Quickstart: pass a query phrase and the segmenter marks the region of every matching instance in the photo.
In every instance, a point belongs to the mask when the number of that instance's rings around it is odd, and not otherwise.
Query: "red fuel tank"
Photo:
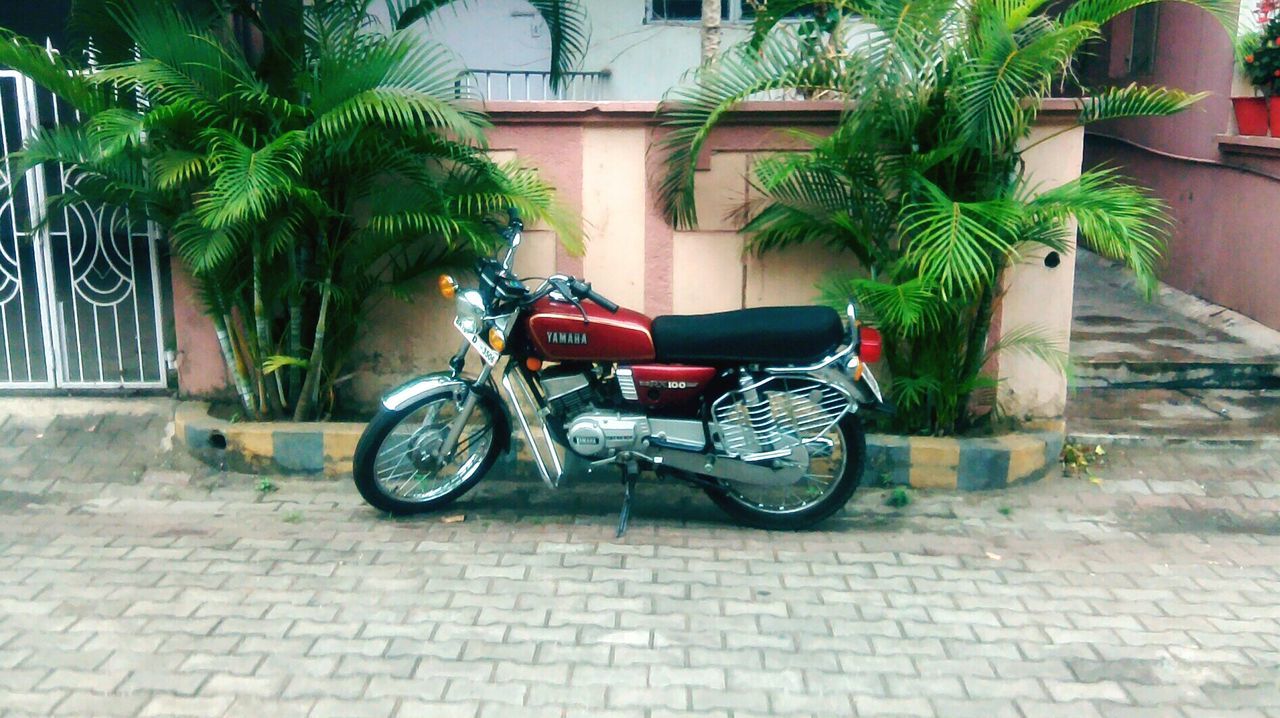
[[[537,357],[554,361],[650,361],[655,355],[650,319],[642,314],[623,307],[614,314],[586,299],[581,305],[588,319],[585,323],[581,312],[574,305],[544,297],[527,310],[521,323]]]

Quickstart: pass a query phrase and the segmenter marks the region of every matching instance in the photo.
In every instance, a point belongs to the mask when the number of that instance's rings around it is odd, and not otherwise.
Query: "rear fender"
[[[441,372],[418,377],[407,382],[387,393],[380,401],[383,407],[391,411],[398,411],[433,395],[444,393],[455,394],[475,391],[480,400],[487,403],[498,425],[494,427],[496,441],[500,450],[505,453],[511,448],[512,425],[508,407],[499,395],[491,380],[484,384],[477,384],[473,381],[463,378],[456,378],[450,372]]]

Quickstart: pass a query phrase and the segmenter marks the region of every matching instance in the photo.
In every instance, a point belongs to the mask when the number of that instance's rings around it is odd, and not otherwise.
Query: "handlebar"
[[[590,299],[597,304],[611,313],[615,313],[620,309],[619,305],[607,299],[592,289],[590,283],[575,279],[569,285],[578,296]]]

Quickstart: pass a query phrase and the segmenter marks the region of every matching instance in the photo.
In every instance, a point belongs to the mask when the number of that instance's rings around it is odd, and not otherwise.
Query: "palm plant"
[[[82,122],[39,132],[22,151],[25,163],[59,162],[75,168],[71,189],[52,204],[90,203],[123,206],[159,225],[197,282],[245,413],[254,418],[314,419],[329,412],[363,320],[385,296],[407,298],[425,272],[488,248],[494,236],[486,217],[510,205],[546,222],[570,245],[581,239],[578,224],[533,172],[515,163],[496,165],[484,152],[485,115],[457,96],[453,56],[408,27],[447,2],[387,2],[394,27],[382,27],[370,11],[372,0],[183,0],[79,0],[72,18],[73,29],[91,38],[83,65],[8,33],[0,34],[0,62],[25,72],[78,112]],[[549,20],[556,82],[583,51],[583,18],[575,2],[534,2]]]
[[[884,333],[893,391],[899,407],[894,428],[907,433],[948,434],[973,428],[976,392],[991,392],[995,382],[981,371],[995,351],[1025,351],[1058,363],[1064,358],[1056,343],[1030,327],[1006,327],[999,343],[987,338],[1004,269],[1035,248],[1069,250],[1077,227],[1084,242],[1099,253],[1125,261],[1151,291],[1168,224],[1163,203],[1110,169],[1094,169],[1061,186],[1042,191],[1025,172],[1023,153],[1049,137],[1028,142],[1041,102],[1059,82],[1070,78],[1072,63],[1083,44],[1100,36],[1100,26],[1116,15],[1152,0],[1078,0],[1050,5],[1043,0],[768,0],[757,14],[751,39],[698,70],[690,84],[671,91],[660,112],[669,131],[661,145],[667,164],[658,189],[666,210],[678,227],[696,224],[693,185],[696,159],[713,127],[737,104],[761,93],[788,90],[847,101],[838,124],[828,136],[800,135],[808,150],[769,156],[754,165],[752,181],[764,199],[743,208],[751,248],[760,251],[817,241],[854,254],[866,268],[865,276],[833,278],[823,289],[840,306],[852,295],[872,314]],[[1164,88],[1132,85],[1102,90],[1079,102],[1073,127],[1116,118],[1174,115],[1202,97]],[[1189,0],[1234,27],[1234,5],[1227,0]],[[779,22],[802,9],[813,18],[797,24]]]

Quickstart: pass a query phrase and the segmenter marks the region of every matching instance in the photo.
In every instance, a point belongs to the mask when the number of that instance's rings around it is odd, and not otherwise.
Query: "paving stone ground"
[[[647,483],[629,535],[613,538],[618,487],[601,483],[550,494],[529,480],[491,480],[446,516],[394,521],[364,506],[348,482],[273,479],[273,492],[258,491],[259,479],[200,468],[163,452],[164,415],[10,416],[0,426],[0,716],[362,716],[610,718],[750,718],[762,716],[1071,716],[1280,716],[1280,455],[1258,452],[1116,451],[1094,480],[1067,477],[986,495],[918,494],[902,510],[886,507],[884,489],[864,489],[845,514],[814,532],[777,534],[731,526],[701,495],[680,487]]]

